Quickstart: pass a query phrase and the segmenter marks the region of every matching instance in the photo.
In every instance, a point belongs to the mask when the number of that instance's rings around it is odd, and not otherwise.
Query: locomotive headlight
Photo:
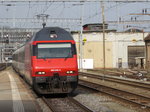
[[[68,71],[65,73],[69,74],[73,74],[75,72],[73,71]]]
[[[36,72],[36,74],[40,75],[47,74],[45,72]]]
[[[70,71],[71,74],[75,72],[71,71]]]
[[[40,72],[43,74],[45,74],[45,72]]]

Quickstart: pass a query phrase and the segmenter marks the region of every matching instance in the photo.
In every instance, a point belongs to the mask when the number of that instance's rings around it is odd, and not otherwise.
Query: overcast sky
[[[81,3],[75,3],[62,2],[58,3],[54,2],[36,3],[30,3],[26,2],[24,3],[0,3],[0,18],[36,18],[36,15],[41,14],[48,14],[50,19],[51,18],[76,18],[80,19],[82,15],[82,8],[83,6],[83,24],[92,23],[100,23],[102,22],[101,15],[101,5],[99,2],[95,2],[83,3],[85,5],[81,5]],[[136,16],[136,20],[149,20],[150,16],[148,15],[129,15],[132,13],[142,13],[142,9],[146,9],[147,13],[150,14],[150,2],[137,2],[133,3],[115,2],[114,3],[110,2],[105,2],[104,7],[105,5],[105,20],[108,21],[115,21],[119,20],[120,17],[122,21],[123,20],[130,20],[135,18]],[[60,21],[62,22],[55,22],[47,23],[47,26],[53,26],[68,27],[72,29],[70,30],[79,30],[80,28],[80,23],[78,22],[64,22]],[[30,27],[32,28],[37,27],[41,27],[39,23],[21,23],[15,22],[15,26],[14,23],[0,23],[1,26],[20,27]],[[116,29],[120,31],[122,30],[126,30],[126,25],[128,24],[124,25],[111,24],[110,23],[109,28],[114,29]],[[144,24],[146,25],[137,24],[133,25],[133,24],[129,26],[136,26],[137,28],[144,27],[145,30],[150,30],[146,27],[150,27],[148,23]]]

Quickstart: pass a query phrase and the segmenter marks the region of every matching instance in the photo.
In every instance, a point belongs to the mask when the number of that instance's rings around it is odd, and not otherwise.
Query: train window
[[[72,44],[72,51],[73,55],[74,55],[78,54],[76,52],[76,48],[75,44]]]
[[[32,52],[31,50],[32,53],[32,56],[37,56],[37,45],[34,45],[30,48],[32,48]]]
[[[37,52],[38,58],[69,58],[73,56],[72,50],[71,43],[50,43],[46,44],[38,44],[38,54]]]

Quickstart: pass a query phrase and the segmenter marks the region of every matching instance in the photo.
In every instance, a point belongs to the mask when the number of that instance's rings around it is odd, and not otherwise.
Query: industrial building
[[[145,68],[145,47],[144,36],[145,38],[148,34],[149,33],[139,32],[115,32],[110,30],[110,31],[105,32],[105,62],[106,68],[132,68],[136,67],[141,68]],[[83,59],[82,64],[83,62],[83,68],[88,69],[93,69],[102,68],[104,67],[103,52],[103,33],[100,31],[84,31],[83,34],[83,40],[87,40],[84,42],[83,41],[82,50],[83,50],[82,55]],[[74,31],[73,36],[77,43],[78,55],[79,53],[79,49],[80,33],[75,32]],[[89,61],[90,59],[90,63]]]

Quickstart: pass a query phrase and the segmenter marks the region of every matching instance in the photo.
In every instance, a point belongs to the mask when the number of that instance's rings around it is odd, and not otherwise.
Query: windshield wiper
[[[65,60],[69,58],[70,57],[70,53],[68,53],[68,54],[65,58]]]
[[[43,57],[42,59],[46,61],[46,59],[49,57]]]

